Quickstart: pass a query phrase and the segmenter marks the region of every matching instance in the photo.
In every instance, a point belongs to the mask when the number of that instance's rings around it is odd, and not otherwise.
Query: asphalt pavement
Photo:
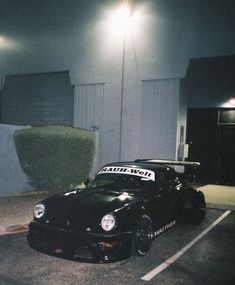
[[[39,201],[45,198],[49,195],[48,192],[26,192],[8,196],[4,196],[0,197],[0,235],[17,233],[27,231],[27,226],[33,218],[33,209],[35,204]]]

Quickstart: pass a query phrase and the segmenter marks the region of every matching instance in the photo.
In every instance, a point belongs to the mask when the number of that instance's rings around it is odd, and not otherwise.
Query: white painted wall
[[[27,183],[27,179],[21,168],[16,151],[15,146],[13,139],[14,132],[25,127],[20,126],[6,125],[0,124],[0,195],[6,195],[14,193],[23,192],[32,190],[32,187]]]
[[[12,125],[0,124],[0,195],[8,195],[17,193],[21,192],[25,192],[34,190],[27,181],[27,178],[21,168],[15,146],[13,137],[16,130],[19,130],[28,127],[22,126],[16,126]],[[100,168],[99,159],[99,134],[100,133],[96,132],[96,145],[93,166],[91,170],[90,177],[94,176],[98,168]]]

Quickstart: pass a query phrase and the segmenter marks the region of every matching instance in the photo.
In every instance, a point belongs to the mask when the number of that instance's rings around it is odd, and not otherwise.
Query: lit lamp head
[[[110,12],[110,20],[108,25],[113,39],[123,40],[123,34],[125,34],[132,26],[132,20],[133,8],[134,8],[132,3],[130,6],[129,1],[122,0],[124,1],[119,1],[118,5],[114,7],[114,11],[113,9],[111,14]]]
[[[235,97],[232,97],[229,101],[230,104],[235,107]]]
[[[123,4],[121,7],[120,6],[116,12],[116,16],[119,18],[125,19],[131,17],[131,11],[127,4]]]

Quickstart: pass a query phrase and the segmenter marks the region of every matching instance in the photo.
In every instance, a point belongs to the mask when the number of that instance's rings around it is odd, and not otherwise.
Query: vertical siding
[[[104,83],[99,84],[87,84],[75,86],[74,105],[74,127],[78,127],[90,130],[97,131],[99,134],[99,145],[97,162],[98,166],[103,156],[103,125],[104,103]]]
[[[7,124],[24,125],[42,125],[55,124],[72,126],[73,122],[73,88],[70,83],[69,72],[56,72],[53,73],[6,76],[4,84],[2,102],[2,122]]]
[[[168,80],[149,80],[143,81],[142,90],[142,100],[141,123],[141,143],[140,152],[142,157],[149,157],[163,159],[175,159],[176,153],[177,127],[178,121],[179,99],[179,79],[170,79]]]
[[[75,87],[74,106],[74,126],[84,128],[90,130],[94,130],[94,128],[102,132],[103,126],[103,119],[104,97],[104,84],[88,84],[86,85],[79,85]]]

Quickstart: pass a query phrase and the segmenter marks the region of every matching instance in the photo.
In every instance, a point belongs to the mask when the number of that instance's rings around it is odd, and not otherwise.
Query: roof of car
[[[137,168],[135,167],[142,168],[143,168],[151,170],[157,170],[172,169],[172,167],[167,166],[169,165],[162,164],[158,164],[151,162],[143,162],[129,161],[125,161],[123,162],[116,162],[110,163],[105,165],[105,167],[110,166],[117,166],[132,167]]]

